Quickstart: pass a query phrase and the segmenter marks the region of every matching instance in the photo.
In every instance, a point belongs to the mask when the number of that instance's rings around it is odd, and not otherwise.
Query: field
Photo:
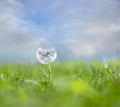
[[[46,65],[42,65],[38,63],[36,64],[0,64],[0,107],[120,107],[120,61],[108,62],[108,67],[105,67],[104,63],[96,61],[90,62],[92,63],[80,62],[72,62],[66,61],[68,62],[58,62],[54,63],[51,65],[52,69],[52,78],[51,82],[48,82],[48,66]]]

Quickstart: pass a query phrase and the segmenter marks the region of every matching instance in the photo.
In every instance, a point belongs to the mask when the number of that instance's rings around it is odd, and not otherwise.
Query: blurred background
[[[81,59],[85,60],[94,59],[100,59],[107,58],[112,60],[120,58],[120,12],[119,14],[120,6],[120,0],[91,0],[93,1],[87,0],[48,0],[0,0],[0,62],[36,62],[35,53],[38,47],[43,47],[47,48],[51,47],[55,47],[58,53],[58,60],[77,60]]]

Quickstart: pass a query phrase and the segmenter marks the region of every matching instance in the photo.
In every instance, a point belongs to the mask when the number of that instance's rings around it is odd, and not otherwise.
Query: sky
[[[0,0],[0,61],[36,61],[35,55],[35,51],[40,47],[46,48],[55,47],[58,53],[58,60],[69,59],[82,59],[97,58],[109,56],[112,57],[117,56],[120,52],[120,12],[119,14],[120,6],[120,0],[63,0]]]

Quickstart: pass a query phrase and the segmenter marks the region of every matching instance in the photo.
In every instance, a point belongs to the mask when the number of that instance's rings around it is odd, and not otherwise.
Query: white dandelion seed
[[[36,52],[36,57],[39,62],[43,64],[46,64],[54,62],[57,57],[57,53],[55,49],[53,48],[48,49],[38,48],[38,50]]]

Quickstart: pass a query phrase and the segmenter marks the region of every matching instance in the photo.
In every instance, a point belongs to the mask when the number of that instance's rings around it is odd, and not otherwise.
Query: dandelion
[[[46,49],[38,48],[38,50],[36,52],[36,57],[39,62],[43,64],[46,64],[54,62],[57,56],[57,53],[55,49],[54,48]]]
[[[52,80],[51,79],[51,67],[50,63],[54,62],[57,57],[57,53],[55,49],[53,48],[48,49],[38,48],[38,50],[36,52],[36,57],[38,61],[42,64],[48,64],[49,70],[49,76],[48,81]]]

